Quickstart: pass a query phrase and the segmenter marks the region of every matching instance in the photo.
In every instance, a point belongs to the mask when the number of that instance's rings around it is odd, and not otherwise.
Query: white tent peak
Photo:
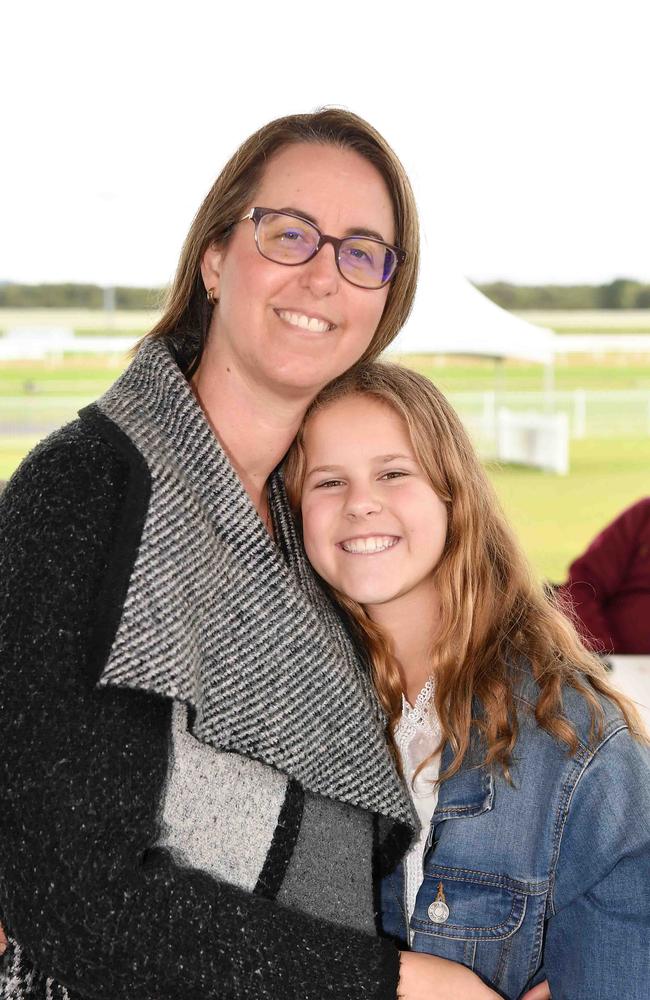
[[[459,273],[439,264],[434,267],[422,265],[413,312],[405,326],[388,350],[400,354],[460,354],[499,358],[512,358],[548,364],[552,363],[554,354],[553,345],[555,334],[549,329],[535,325],[508,312],[491,301]]]

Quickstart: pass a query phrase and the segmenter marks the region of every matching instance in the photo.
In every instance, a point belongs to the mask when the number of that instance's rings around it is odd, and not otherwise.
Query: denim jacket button
[[[449,916],[450,911],[446,903],[441,900],[436,900],[428,906],[428,915],[432,922],[439,924],[446,922]]]

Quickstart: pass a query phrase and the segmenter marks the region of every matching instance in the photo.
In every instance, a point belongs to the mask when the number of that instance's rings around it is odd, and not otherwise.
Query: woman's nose
[[[333,294],[337,291],[341,279],[337,266],[334,247],[326,243],[317,254],[304,264],[300,266],[300,277],[302,286],[308,288],[317,297],[323,297]]]

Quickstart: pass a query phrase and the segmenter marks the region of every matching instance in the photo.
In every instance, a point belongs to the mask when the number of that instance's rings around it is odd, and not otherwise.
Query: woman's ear
[[[201,264],[201,273],[206,292],[211,291],[214,299],[218,299],[220,295],[220,288],[221,270],[224,254],[224,249],[221,244],[211,243],[204,253]]]

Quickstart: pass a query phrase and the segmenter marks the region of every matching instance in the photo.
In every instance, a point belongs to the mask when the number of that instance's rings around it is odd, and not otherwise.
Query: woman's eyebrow
[[[368,229],[364,227],[351,227],[346,230],[344,236],[363,236],[376,239],[385,242],[384,237],[379,233],[373,230]],[[320,225],[314,217],[305,211],[301,209],[289,206],[285,206],[277,210],[278,212],[289,213],[299,216],[310,222],[315,226],[320,229]]]

